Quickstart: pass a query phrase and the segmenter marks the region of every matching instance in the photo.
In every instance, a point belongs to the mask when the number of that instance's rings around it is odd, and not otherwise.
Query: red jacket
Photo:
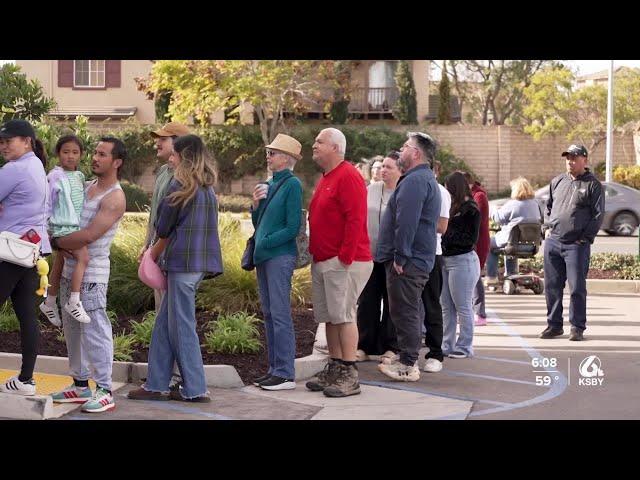
[[[481,216],[479,235],[475,250],[479,258],[481,268],[483,269],[490,249],[489,220],[489,207],[487,194],[479,182],[475,182],[471,190],[474,200],[478,205]]]

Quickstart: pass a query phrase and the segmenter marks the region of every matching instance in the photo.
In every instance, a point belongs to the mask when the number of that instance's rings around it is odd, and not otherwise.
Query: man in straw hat
[[[265,326],[269,364],[268,372],[253,381],[254,385],[266,390],[289,390],[295,388],[295,369],[294,365],[296,345],[290,303],[291,281],[296,263],[297,252],[296,239],[301,224],[302,202],[302,184],[291,172],[297,161],[301,159],[301,143],[287,135],[279,134],[272,143],[266,146],[266,163],[273,176],[268,182],[258,184],[254,190],[253,198],[252,219],[255,230],[255,245],[253,262],[256,266],[258,285]]]

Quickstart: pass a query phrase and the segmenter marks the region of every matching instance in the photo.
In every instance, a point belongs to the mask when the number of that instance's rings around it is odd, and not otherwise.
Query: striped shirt
[[[84,184],[85,178],[81,171],[65,171],[66,176],[69,181],[71,188],[70,194],[72,203],[75,209],[78,216],[80,216],[83,208],[84,198]]]
[[[120,221],[118,219],[104,235],[95,241],[87,245],[90,259],[83,278],[83,283],[95,283],[108,284],[110,271],[110,247],[118,227]],[[85,200],[80,219],[80,229],[86,228],[92,221],[99,210],[102,199],[111,192],[117,189],[121,189],[120,183],[117,183],[103,193],[90,199],[87,195],[88,189],[98,181],[93,181],[85,190]],[[64,278],[70,280],[74,269],[76,265],[75,259],[65,259],[64,268],[62,274]]]

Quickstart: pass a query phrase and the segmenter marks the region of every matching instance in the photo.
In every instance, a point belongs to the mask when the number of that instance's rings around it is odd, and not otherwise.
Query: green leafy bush
[[[0,332],[5,333],[19,331],[20,327],[19,322],[9,302],[5,302],[0,308]]]
[[[150,196],[140,187],[125,180],[120,182],[126,198],[126,212],[144,212],[150,210]]]
[[[141,282],[138,277],[138,263],[137,258],[144,241],[146,230],[146,225],[139,214],[130,219],[130,214],[126,214],[112,244],[110,254],[111,266],[108,292],[107,297],[107,308],[114,311],[118,314],[130,315],[153,309],[154,303],[153,290]]]
[[[228,315],[220,315],[217,320],[209,323],[208,330],[205,334],[205,347],[212,353],[255,353],[261,350],[261,343],[259,339],[259,332],[256,325],[262,321],[255,316],[242,312],[238,312]]]
[[[136,342],[135,336],[131,334],[125,334],[124,331],[120,334],[113,335],[113,347],[114,353],[113,355],[114,361],[132,361],[132,355],[134,351],[134,346]]]
[[[618,166],[614,168],[613,173],[613,177],[614,181],[628,186],[636,189],[640,189],[640,165],[635,165],[631,166]]]
[[[157,315],[155,311],[148,311],[144,316],[141,322],[132,321],[131,324],[134,334],[137,343],[146,347],[150,346],[152,334],[156,319],[156,315]]]

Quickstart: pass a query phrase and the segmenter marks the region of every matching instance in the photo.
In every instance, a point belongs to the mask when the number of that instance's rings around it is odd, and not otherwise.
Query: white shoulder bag
[[[40,255],[40,244],[35,244],[20,239],[19,235],[8,231],[0,232],[0,261],[4,261],[25,267],[30,268],[34,267]]]

